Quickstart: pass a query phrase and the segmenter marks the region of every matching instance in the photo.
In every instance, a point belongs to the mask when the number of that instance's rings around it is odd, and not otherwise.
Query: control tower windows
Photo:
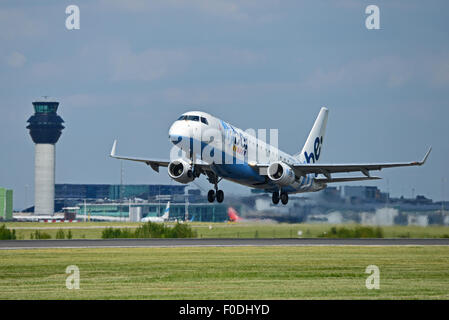
[[[53,113],[57,111],[58,104],[37,104],[38,103],[34,104],[34,108],[36,113]]]

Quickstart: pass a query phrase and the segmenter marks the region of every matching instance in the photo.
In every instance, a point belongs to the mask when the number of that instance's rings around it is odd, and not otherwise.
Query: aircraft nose
[[[169,139],[173,144],[177,144],[183,140],[181,139],[186,139],[190,138],[191,134],[190,133],[190,128],[186,122],[186,121],[181,120],[173,123],[169,130]]]

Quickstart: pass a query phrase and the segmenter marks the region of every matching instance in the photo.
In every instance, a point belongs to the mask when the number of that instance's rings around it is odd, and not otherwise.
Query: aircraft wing
[[[332,179],[324,178],[315,178],[314,180],[319,183],[332,183],[345,182],[358,181],[371,180],[375,180],[382,179],[379,177],[369,177],[363,176],[365,177],[348,177],[330,178]]]
[[[148,165],[154,170],[159,173],[159,167],[168,167],[168,166],[170,162],[169,160],[161,160],[144,158],[125,156],[120,156],[116,155],[116,150],[117,140],[114,140],[114,142],[111,150],[110,157],[118,159],[134,161],[146,163]],[[206,163],[200,162],[193,164],[204,171],[210,171],[211,169],[211,165]]]
[[[374,170],[380,170],[384,168],[400,167],[411,166],[420,166],[424,164],[428,157],[431,151],[431,148],[429,148],[422,161],[407,162],[391,163],[371,163],[349,164],[296,164],[290,165],[295,172],[298,177],[303,175],[312,173],[317,174],[323,174],[328,180],[332,179],[331,174],[334,173],[357,172],[358,171],[363,173],[366,177],[370,177],[369,171]],[[261,164],[263,165],[256,165],[263,170],[259,170],[262,172],[267,170],[268,165]]]
[[[167,167],[170,162],[171,161],[165,160],[159,160],[142,158],[123,156],[117,156],[116,153],[116,148],[117,140],[115,140],[112,147],[110,155],[110,157],[118,159],[134,161],[146,163],[147,165],[151,166],[151,168],[157,172],[159,172],[159,167]]]

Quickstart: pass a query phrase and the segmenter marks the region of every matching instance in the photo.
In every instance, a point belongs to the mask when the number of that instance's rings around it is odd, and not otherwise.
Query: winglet
[[[431,146],[425,155],[423,159],[420,163],[420,165],[423,165],[426,161],[432,149],[432,148]]]
[[[117,140],[114,140],[114,142],[111,150],[110,157],[115,157],[116,152],[116,148]]]

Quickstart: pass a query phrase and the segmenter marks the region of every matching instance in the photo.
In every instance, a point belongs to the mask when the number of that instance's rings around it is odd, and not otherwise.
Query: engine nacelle
[[[181,183],[185,184],[193,181],[195,177],[194,176],[191,165],[189,163],[182,159],[177,159],[179,160],[174,160],[169,163],[168,168],[168,175],[174,180]]]
[[[295,181],[295,174],[292,168],[286,164],[282,162],[273,162],[268,168],[267,173],[269,178],[275,183],[280,186],[288,186],[294,183]]]

